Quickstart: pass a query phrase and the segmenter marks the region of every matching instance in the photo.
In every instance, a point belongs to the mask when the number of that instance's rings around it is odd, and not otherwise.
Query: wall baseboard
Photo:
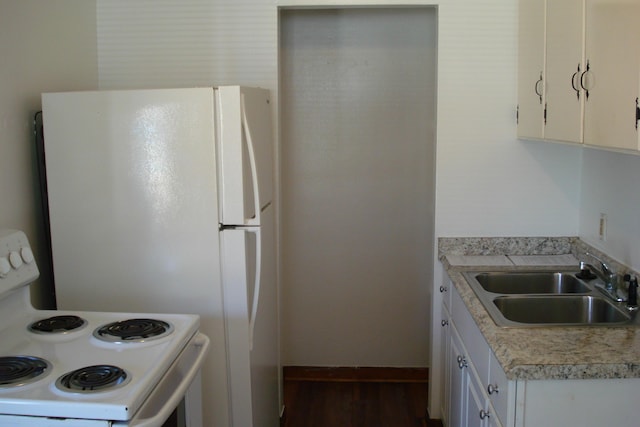
[[[401,382],[424,383],[428,382],[429,374],[428,368],[406,368],[384,367],[321,367],[299,366],[285,366],[283,369],[283,377],[284,381],[323,381],[346,382]]]

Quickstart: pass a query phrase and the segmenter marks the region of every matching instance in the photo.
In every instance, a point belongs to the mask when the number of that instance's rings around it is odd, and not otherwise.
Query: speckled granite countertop
[[[552,265],[548,257],[541,266],[519,265],[502,261],[499,250],[479,254],[468,245],[464,251],[454,250],[462,246],[454,244],[449,245],[453,239],[444,239],[446,244],[439,246],[442,264],[483,335],[495,354],[508,378],[514,380],[640,378],[640,327],[577,327],[501,328],[495,324],[463,276],[462,272],[483,270],[504,271],[560,268],[567,265]],[[569,245],[542,253],[529,250],[510,252],[517,255],[528,255],[571,254],[579,255],[580,243],[575,239],[560,242]],[[470,262],[460,262],[449,254],[457,255],[471,254]],[[469,239],[456,239],[465,246]],[[483,265],[483,259],[489,261]]]

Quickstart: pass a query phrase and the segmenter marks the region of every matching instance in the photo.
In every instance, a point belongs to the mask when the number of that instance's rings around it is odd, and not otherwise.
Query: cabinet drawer
[[[488,384],[489,376],[489,355],[491,352],[489,347],[472,317],[454,286],[450,286],[451,302],[451,313],[453,321],[472,360],[480,379],[484,384]]]
[[[509,397],[508,382],[507,378],[493,352],[489,350],[489,381],[486,387],[486,391],[498,417],[503,425],[507,425]]]

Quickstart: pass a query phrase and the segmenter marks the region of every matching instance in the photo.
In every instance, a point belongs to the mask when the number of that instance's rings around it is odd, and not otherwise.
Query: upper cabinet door
[[[637,126],[637,99],[640,94],[640,2],[636,0],[586,0],[586,55],[590,70],[585,74],[584,83],[589,92],[589,97],[585,105],[585,144],[618,149],[627,149],[636,151],[640,149]]]
[[[520,0],[519,32],[518,85],[518,125],[517,130],[519,138],[534,138],[539,139],[543,138],[544,123],[543,119],[544,101],[543,97],[544,91],[545,31],[545,0]]]
[[[545,97],[546,119],[544,135],[545,139],[582,143],[583,117],[582,109],[584,94],[580,87],[580,78],[584,70],[583,60],[584,44],[584,5],[583,0],[554,0],[546,2],[546,66]]]

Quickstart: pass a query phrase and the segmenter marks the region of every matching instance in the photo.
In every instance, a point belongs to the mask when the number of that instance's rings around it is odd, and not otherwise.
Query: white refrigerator
[[[202,373],[204,425],[214,427],[277,427],[279,420],[278,294],[277,290],[273,174],[273,142],[269,93],[263,89],[228,86],[216,88],[196,88],[52,93],[42,94],[46,180],[56,297],[59,309],[172,313],[193,313],[201,315],[201,330],[212,339],[211,351]]]

